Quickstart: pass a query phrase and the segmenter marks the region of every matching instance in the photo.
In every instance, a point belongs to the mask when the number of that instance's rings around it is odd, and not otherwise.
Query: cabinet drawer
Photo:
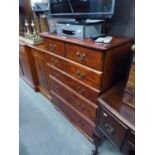
[[[116,119],[106,110],[102,107],[100,107],[99,112],[99,120],[98,118],[99,123],[99,127],[100,129],[109,140],[119,148],[121,148],[121,146],[123,142],[127,132],[127,127],[122,124],[121,122]]]
[[[85,136],[91,139],[92,139],[92,136],[95,126],[96,125],[88,121],[81,115],[80,116],[80,112],[79,114],[78,111],[68,104],[66,101],[59,97],[53,94],[52,102],[56,105],[61,112],[63,112],[64,115],[78,128],[85,134]]]
[[[126,155],[135,155],[135,133],[131,131],[129,131],[127,135],[127,137],[124,143],[123,142],[122,152]]]
[[[80,95],[81,95],[86,98],[92,102],[96,104],[97,103],[97,99],[100,94],[100,91],[96,89],[88,87],[88,86],[85,85],[87,84],[84,84],[80,81],[66,73],[61,71],[54,67],[48,65],[48,69],[49,75],[51,75],[60,81],[64,81],[62,82],[71,88],[75,91]]]
[[[70,44],[66,44],[65,46],[66,52],[66,56],[70,59],[78,62],[82,64],[86,65],[95,69],[100,70],[102,69],[103,59],[102,52],[93,50],[91,49],[85,48],[83,47]]]
[[[77,63],[64,58],[65,59],[52,55],[47,55],[47,62],[52,65],[61,70],[62,70],[67,73],[78,79],[83,82],[95,88],[100,89],[101,85],[101,82],[102,72],[97,71],[93,69],[86,67]]]
[[[63,42],[57,40],[46,38],[44,38],[44,44],[46,49],[51,52],[59,55],[64,56],[65,55],[64,44]]]
[[[55,79],[54,77],[50,77],[50,87],[51,91],[56,93],[57,94],[62,98],[68,102],[68,103],[74,107],[81,113],[91,120],[91,121],[95,123],[96,117],[96,110],[98,106],[86,100],[85,100],[79,96],[76,92],[73,91],[68,87],[64,85]]]

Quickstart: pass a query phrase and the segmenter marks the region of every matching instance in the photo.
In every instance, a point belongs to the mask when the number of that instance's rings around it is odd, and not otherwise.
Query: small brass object
[[[26,30],[25,31],[23,40],[28,43],[30,44],[34,44],[32,45],[43,43],[43,39],[40,37],[39,33],[36,28],[34,21],[32,20],[30,25],[32,28],[32,32],[30,32],[29,25],[28,21],[26,19],[25,21],[25,25],[24,23],[25,27]]]

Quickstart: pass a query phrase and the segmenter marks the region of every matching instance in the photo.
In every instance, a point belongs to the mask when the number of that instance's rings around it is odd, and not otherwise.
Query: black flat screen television
[[[49,14],[51,17],[62,18],[74,18],[77,20],[94,19],[104,19],[111,18],[113,15],[114,14],[115,0],[49,0]]]

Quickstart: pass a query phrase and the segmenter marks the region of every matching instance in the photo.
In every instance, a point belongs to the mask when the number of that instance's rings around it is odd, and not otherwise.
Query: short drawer
[[[65,100],[71,105],[78,110],[78,111],[84,115],[90,120],[95,123],[96,117],[96,110],[98,106],[86,100],[85,100],[79,96],[76,92],[73,91],[65,85],[62,84],[64,83],[61,83],[54,78],[55,77],[50,77],[50,88],[52,92],[54,92]]]
[[[59,55],[64,56],[65,55],[64,44],[63,42],[56,40],[48,38],[44,38],[44,44],[46,49],[51,52]]]
[[[47,57],[47,61],[50,65],[54,66],[59,69],[71,75],[81,81],[91,86],[100,90],[101,84],[102,72],[98,71],[95,70],[88,67],[86,67],[77,63],[64,58],[62,58],[52,55],[47,54],[46,57]]]
[[[53,95],[52,101],[65,116],[77,127],[85,134],[85,136],[89,138],[90,139],[92,139],[92,135],[95,128],[95,124],[92,123],[88,121],[81,115],[80,114],[76,109],[69,105],[66,101],[59,97],[54,94]]]
[[[127,127],[124,125],[118,120],[111,115],[107,110],[102,107],[100,107],[99,112],[99,114],[98,125],[100,129],[107,138],[115,145],[119,148],[121,148],[123,142],[125,138],[127,131]]]
[[[70,59],[78,62],[82,64],[86,65],[95,69],[100,70],[102,69],[103,61],[103,53],[101,51],[97,51],[92,49],[85,48],[83,47],[70,44],[65,44],[66,52],[66,56]]]
[[[71,88],[75,91],[80,95],[84,97],[94,103],[97,104],[97,99],[100,94],[100,91],[96,89],[92,88],[89,85],[89,87],[85,84],[73,77],[68,74],[64,73],[66,72],[61,71],[56,68],[52,66],[49,66],[48,64],[48,71],[49,75],[50,75],[59,80],[60,81],[64,81],[62,82]]]
[[[129,131],[126,138],[124,144],[123,142],[122,152],[126,155],[135,155],[135,133],[131,131]]]
[[[132,145],[133,146],[135,146],[135,133],[131,131],[130,131],[128,139],[128,143]]]

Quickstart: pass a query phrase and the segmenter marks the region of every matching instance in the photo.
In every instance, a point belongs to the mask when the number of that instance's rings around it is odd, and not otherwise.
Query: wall
[[[110,31],[109,33],[115,35],[124,35],[129,36],[134,38],[135,36],[135,0],[116,0],[115,14],[112,20],[112,22],[111,26]]]

